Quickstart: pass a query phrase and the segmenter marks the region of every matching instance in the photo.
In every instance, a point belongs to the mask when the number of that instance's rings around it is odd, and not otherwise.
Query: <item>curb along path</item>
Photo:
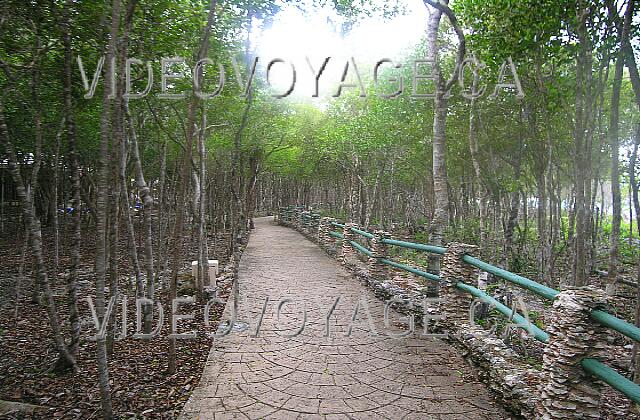
[[[318,247],[293,230],[279,226],[270,218],[256,218],[256,226],[240,263],[238,277],[239,296],[237,322],[232,332],[215,340],[200,381],[184,408],[181,419],[414,419],[504,419],[509,417],[492,398],[487,389],[453,347],[436,338],[420,336],[420,330],[404,338],[393,338],[389,336],[403,334],[401,315],[389,310],[389,323],[384,323],[384,304]],[[230,319],[233,305],[225,307],[225,319]]]

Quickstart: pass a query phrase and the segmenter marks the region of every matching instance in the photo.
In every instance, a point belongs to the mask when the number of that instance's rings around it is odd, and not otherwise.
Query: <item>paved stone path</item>
[[[231,333],[215,341],[199,384],[184,409],[180,419],[440,419],[504,419],[509,417],[492,399],[488,391],[475,377],[473,370],[451,346],[433,337],[421,338],[419,332],[402,339],[392,338],[385,334],[403,332],[400,314],[390,311],[388,327],[384,323],[384,304],[318,247],[291,229],[277,226],[271,218],[259,218],[239,267],[238,322]],[[293,336],[303,323],[305,306],[307,315],[306,326],[300,334]],[[227,304],[224,317],[230,318],[233,305]],[[282,304],[279,321],[276,316],[282,299],[292,299]],[[327,313],[329,313],[329,337],[325,337]],[[256,331],[263,308],[264,314],[257,337]],[[369,318],[378,334],[374,336]],[[335,310],[329,312],[339,296]]]

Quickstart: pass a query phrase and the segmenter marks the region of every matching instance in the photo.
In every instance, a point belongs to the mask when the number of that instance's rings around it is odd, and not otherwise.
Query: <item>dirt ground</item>
[[[74,374],[55,375],[49,371],[56,357],[47,315],[44,306],[32,302],[33,283],[28,258],[23,279],[17,276],[23,239],[19,233],[4,234],[0,246],[0,400],[25,403],[36,406],[37,410],[27,418],[48,418],[81,419],[100,418],[100,403],[94,342],[90,339],[95,330],[87,300],[94,295],[93,278],[93,243],[83,243],[81,272],[78,290],[82,332],[77,358],[78,371]],[[164,322],[159,336],[152,339],[138,339],[132,337],[136,330],[135,293],[129,272],[131,265],[126,252],[126,237],[122,237],[120,245],[120,292],[126,296],[127,306],[126,338],[115,341],[109,361],[110,380],[114,410],[121,418],[175,418],[198,382],[212,342],[209,335],[217,326],[224,305],[214,305],[210,314],[210,328],[206,327],[203,319],[205,303],[179,305],[181,314],[193,313],[195,319],[178,321],[178,332],[196,331],[197,338],[177,341],[177,372],[171,376],[167,372],[168,333],[169,329],[168,315],[172,308],[168,301],[168,289],[160,289],[155,292],[164,309]],[[60,273],[53,288],[58,311],[66,334],[68,329],[64,269],[69,263],[68,255],[62,252],[60,258]],[[192,295],[190,273],[186,263],[194,259],[196,249],[191,249],[185,257],[185,271],[180,276],[179,295]],[[222,266],[228,261],[225,241],[221,239],[214,251]],[[43,234],[49,267],[52,267],[52,235],[46,229]],[[229,281],[220,285],[219,295],[225,300],[231,286]],[[122,311],[119,305],[116,322],[119,332],[122,327]],[[0,417],[9,418],[24,418],[23,414],[14,412]],[[157,322],[157,310],[154,315],[154,327]]]

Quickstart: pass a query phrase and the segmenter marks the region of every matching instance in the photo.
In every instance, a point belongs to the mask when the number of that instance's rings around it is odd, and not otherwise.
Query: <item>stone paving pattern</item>
[[[466,419],[506,419],[510,416],[494,401],[489,392],[454,348],[436,337],[421,337],[420,330],[400,340],[387,335],[405,333],[401,316],[390,310],[390,325],[384,326],[384,304],[318,247],[293,230],[276,225],[272,218],[258,218],[249,243],[242,257],[238,277],[239,294],[237,322],[233,331],[223,337],[215,339],[200,381],[179,419]],[[338,302],[329,319],[329,337],[325,336],[327,315],[339,296]],[[292,336],[301,328],[305,306],[307,315],[306,326],[300,334]],[[279,303],[288,298],[292,301],[282,305],[280,319],[276,316]],[[225,320],[231,317],[233,304],[225,307]],[[264,306],[266,308],[257,337],[255,332]],[[378,335],[373,335],[366,309]]]

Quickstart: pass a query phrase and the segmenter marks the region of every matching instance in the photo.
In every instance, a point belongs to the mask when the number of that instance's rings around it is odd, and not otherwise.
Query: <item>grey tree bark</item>
[[[100,323],[108,322],[105,318],[106,304],[106,281],[108,257],[108,244],[107,240],[108,226],[108,206],[110,186],[110,167],[108,158],[110,154],[110,139],[112,134],[111,113],[112,106],[109,96],[112,90],[116,88],[111,82],[110,77],[105,77],[104,82],[103,107],[100,122],[100,155],[98,163],[98,176],[96,196],[96,246],[95,259],[96,315]],[[98,368],[98,378],[103,418],[108,419],[114,418],[111,400],[111,390],[109,380],[106,337],[97,334],[96,341],[96,353]],[[116,46],[120,25],[120,16],[121,0],[114,0],[112,6],[108,45],[105,60],[107,76],[113,70],[114,58],[116,54]]]
[[[617,287],[618,265],[621,219],[622,219],[621,208],[620,174],[619,167],[619,115],[620,95],[624,64],[624,54],[620,46],[620,50],[616,58],[610,109],[609,133],[609,140],[611,148],[611,181],[613,210],[610,240],[609,261],[609,268],[606,289],[607,295],[615,295]],[[621,46],[628,30],[628,26],[625,18],[625,24],[623,24],[620,33]]]
[[[435,199],[434,212],[429,229],[431,243],[442,246],[444,231],[449,222],[449,199],[446,166],[446,122],[448,107],[448,101],[447,97],[450,89],[457,80],[459,69],[465,55],[466,47],[464,34],[459,26],[455,15],[448,6],[448,1],[443,2],[430,0],[424,0],[425,5],[431,6],[426,33],[426,42],[427,46],[426,59],[431,63],[433,78],[435,86],[432,149],[432,163],[434,199]],[[458,38],[458,46],[455,69],[449,80],[445,80],[441,72],[438,53],[438,32],[441,18],[443,14],[447,16]],[[439,260],[431,259],[430,268],[435,272],[439,271]]]
[[[155,293],[155,276],[153,246],[152,216],[155,206],[154,199],[150,189],[145,180],[139,149],[136,130],[128,107],[128,103],[125,101],[125,111],[126,111],[129,129],[129,136],[131,143],[131,153],[134,164],[135,178],[136,184],[139,190],[143,204],[144,241],[146,282],[146,290],[144,290],[144,296],[152,301]],[[151,333],[151,327],[152,305],[144,305],[143,312],[145,333]],[[143,290],[138,291],[143,293]]]
[[[576,25],[575,32],[578,38],[578,45],[576,59],[576,86],[574,144],[575,148],[574,168],[575,174],[575,223],[574,254],[572,284],[576,286],[585,286],[588,282],[588,241],[591,236],[590,223],[591,169],[590,165],[592,149],[591,150],[593,131],[591,126],[592,108],[592,67],[593,59],[591,50],[592,46],[588,29],[589,7],[580,0],[576,6]]]
[[[59,358],[54,367],[57,371],[74,370],[76,364],[75,359],[66,346],[62,332],[56,305],[50,285],[44,259],[41,226],[40,221],[35,214],[32,199],[28,194],[21,174],[15,149],[9,139],[8,131],[4,117],[4,109],[0,103],[0,134],[5,140],[5,146],[9,169],[16,187],[17,193],[21,203],[23,217],[28,231],[29,242],[35,265],[36,279],[40,286],[46,302],[46,308],[55,345]]]
[[[71,340],[69,344],[69,351],[74,357],[79,346],[80,331],[79,313],[77,303],[77,291],[78,271],[80,263],[81,230],[82,212],[80,176],[80,167],[77,148],[76,129],[72,99],[72,65],[73,65],[70,15],[74,0],[67,0],[65,5],[63,21],[64,69],[63,91],[67,141],[67,145],[69,152],[69,160],[72,196],[71,206],[74,210],[72,214],[73,228],[71,236],[71,242],[69,276],[67,282],[67,297],[69,312],[69,323],[71,331]]]
[[[174,245],[172,258],[170,294],[170,299],[175,299],[177,295],[177,280],[181,257],[183,241],[183,235],[186,201],[186,192],[190,177],[197,109],[200,103],[200,99],[193,91],[188,110],[185,149],[179,170],[179,179],[177,185],[177,203],[175,223],[172,237]],[[209,47],[209,41],[214,22],[217,0],[211,0],[209,4],[209,9],[207,22],[196,57],[196,62],[206,57]],[[176,342],[175,338],[169,338],[169,360],[168,369],[169,373],[175,373],[176,369]],[[169,318],[169,325],[173,325],[173,315],[171,311]]]

